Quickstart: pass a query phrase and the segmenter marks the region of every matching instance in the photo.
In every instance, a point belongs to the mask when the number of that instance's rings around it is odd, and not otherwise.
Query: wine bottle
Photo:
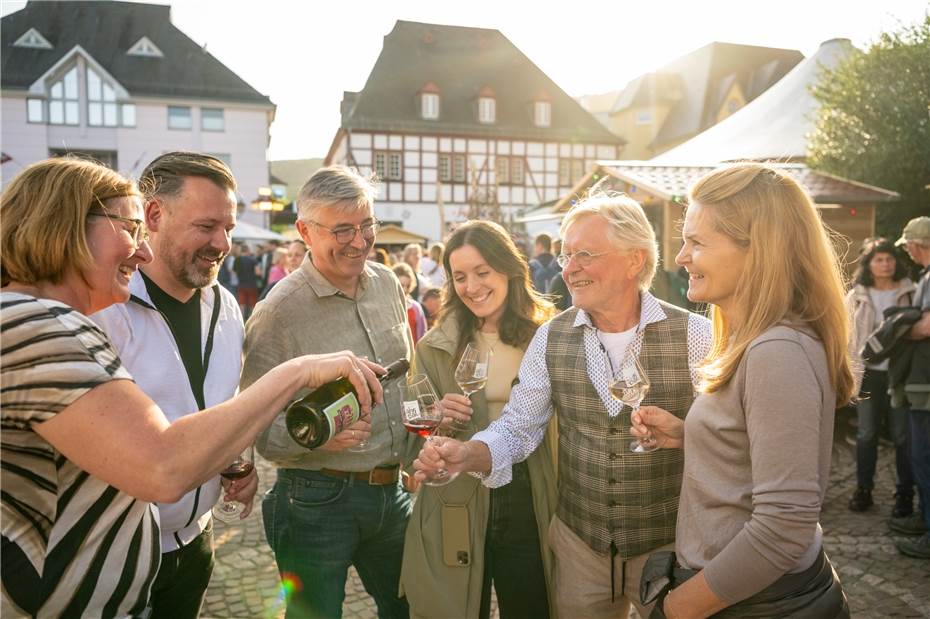
[[[355,388],[347,378],[343,378],[324,384],[302,398],[290,403],[285,412],[285,422],[288,432],[294,441],[308,449],[315,449],[327,443],[332,437],[349,427],[359,419],[361,412]],[[406,359],[400,359],[386,366],[386,371],[378,380],[383,384],[406,373],[411,365]]]

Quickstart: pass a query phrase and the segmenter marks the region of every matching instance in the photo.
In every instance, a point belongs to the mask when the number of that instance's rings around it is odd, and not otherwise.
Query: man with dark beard
[[[91,317],[103,328],[141,389],[158,404],[170,421],[228,400],[237,392],[244,327],[239,307],[231,293],[216,282],[218,272],[231,247],[230,233],[236,224],[236,185],[230,169],[218,158],[191,152],[171,152],[158,157],[144,170],[140,182],[146,197],[145,214],[155,259],[131,276],[129,303],[111,306]],[[213,542],[211,508],[221,493],[221,480],[216,475],[174,504],[159,504],[162,562],[151,591],[151,617],[180,618],[197,617],[213,568]],[[245,503],[247,516],[258,484],[255,472],[226,488],[226,499]]]

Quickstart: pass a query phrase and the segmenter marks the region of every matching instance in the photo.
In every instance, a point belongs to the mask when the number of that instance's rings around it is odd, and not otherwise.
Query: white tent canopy
[[[238,241],[253,240],[265,241],[272,240],[283,241],[288,240],[283,236],[273,231],[243,221],[239,221],[233,230],[231,235],[233,239]]]
[[[823,42],[817,52],[797,65],[785,76],[761,95],[731,116],[684,143],[650,160],[649,164],[664,165],[714,165],[725,161],[748,160],[797,160],[807,156],[807,134],[812,131],[814,119],[819,105],[809,91],[810,86],[816,83],[823,68],[833,69],[853,52],[854,48],[848,39],[834,39]]]

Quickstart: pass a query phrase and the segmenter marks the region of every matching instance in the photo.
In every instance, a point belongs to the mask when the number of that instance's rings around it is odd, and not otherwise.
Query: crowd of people
[[[540,234],[529,258],[500,224],[468,220],[426,252],[412,244],[396,257],[377,247],[373,181],[342,165],[320,169],[304,184],[296,200],[299,241],[254,252],[230,241],[236,222],[236,181],[224,162],[205,154],[172,151],[148,163],[137,184],[98,164],[65,157],[33,164],[8,183],[2,198],[2,590],[3,616],[197,617],[212,573],[214,554],[211,508],[219,499],[242,502],[248,517],[259,484],[255,471],[231,482],[218,474],[251,444],[277,470],[273,487],[261,500],[266,537],[288,591],[286,617],[340,617],[349,566],[354,566],[383,618],[490,617],[492,587],[503,617],[626,617],[634,606],[641,617],[849,617],[845,592],[823,548],[820,513],[828,483],[835,410],[851,403],[857,407],[857,488],[849,509],[871,508],[878,434],[885,419],[894,438],[898,484],[890,527],[913,537],[898,544],[902,554],[930,560],[930,217],[912,219],[896,244],[880,238],[865,244],[849,291],[832,243],[809,197],[793,179],[763,164],[736,164],[712,171],[691,186],[676,263],[688,273],[688,300],[710,306],[710,318],[660,300],[649,293],[659,263],[656,235],[639,203],[598,189],[567,212],[556,240]],[[290,438],[282,411],[296,396],[344,376],[354,385],[362,416],[310,451]],[[402,358],[429,380],[441,396],[442,425],[427,442],[404,428],[403,377],[379,382],[387,365]],[[487,382],[480,391],[464,396],[454,372],[467,347],[487,355]],[[633,402],[618,395],[616,379],[634,358],[648,388]],[[900,246],[923,268],[916,286],[902,269]]]
[[[248,242],[237,242],[232,245],[218,272],[217,281],[234,295],[239,304],[243,317],[247,320],[258,301],[263,300],[274,285],[289,274],[298,269],[307,252],[307,246],[301,238],[288,241],[272,240],[258,246],[257,253]]]

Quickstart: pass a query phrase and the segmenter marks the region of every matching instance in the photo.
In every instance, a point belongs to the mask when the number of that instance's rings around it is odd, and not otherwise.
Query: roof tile
[[[77,45],[81,46],[133,95],[204,98],[271,104],[269,98],[256,90],[171,23],[169,6],[127,2],[90,0],[79,2],[53,0],[41,1],[32,0],[22,9],[2,18],[0,38],[3,42],[0,63],[0,84],[3,88],[26,89]],[[55,46],[52,50],[30,49],[11,46],[18,37],[34,26]],[[165,55],[161,58],[128,55],[127,51],[144,36],[148,37]]]

